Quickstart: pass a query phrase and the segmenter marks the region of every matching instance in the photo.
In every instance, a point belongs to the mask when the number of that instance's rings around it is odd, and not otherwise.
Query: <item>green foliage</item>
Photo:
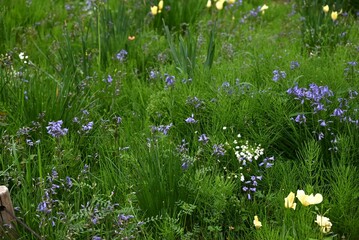
[[[297,7],[284,1],[268,1],[265,13],[260,10],[264,3],[258,0],[225,2],[223,10],[218,10],[214,1],[209,9],[206,0],[164,0],[162,11],[151,15],[151,6],[158,6],[159,0],[133,1],[101,0],[0,1],[0,183],[9,187],[17,216],[35,232],[47,239],[123,239],[318,239],[358,239],[358,163],[359,75],[356,19],[353,15],[358,7],[356,1],[296,1]],[[323,202],[305,207],[295,197],[296,210],[285,208],[283,199],[301,189],[307,194],[322,194]],[[332,225],[326,234],[316,222],[316,213],[328,217]],[[15,229],[23,239],[36,239],[21,224]],[[263,225],[257,230],[253,224],[255,215]],[[335,22],[330,13],[342,10]],[[322,11],[327,3],[329,7],[328,14]],[[0,233],[1,240],[9,237]]]
[[[347,15],[343,15],[342,12],[348,10],[349,6],[347,1],[337,1],[331,2],[296,0],[297,7],[300,14],[303,19],[301,28],[302,36],[302,46],[304,54],[317,55],[323,51],[332,52],[338,44],[346,45],[348,37],[352,24],[352,18],[345,13]],[[329,12],[324,12],[324,5],[328,5],[329,9]],[[339,16],[333,18],[334,11]]]

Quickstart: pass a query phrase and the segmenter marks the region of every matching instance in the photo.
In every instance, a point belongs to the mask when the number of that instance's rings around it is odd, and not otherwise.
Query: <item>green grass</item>
[[[334,3],[314,1],[316,8],[294,7],[294,1],[267,1],[268,8],[264,14],[259,11],[262,1],[237,1],[232,5],[226,2],[222,11],[217,10],[212,0],[212,8],[206,8],[207,1],[188,0],[184,1],[164,0],[164,10],[152,17],[149,7],[159,5],[157,0],[127,1],[5,1],[0,1],[0,184],[9,187],[16,216],[36,233],[46,239],[344,239],[358,239],[359,209],[358,166],[358,85],[359,81],[357,20],[352,13],[347,16],[340,14],[336,23],[322,12],[322,5]],[[324,202],[304,207],[296,197],[296,210],[285,208],[284,197],[303,189],[306,194],[322,194]],[[13,225],[19,239],[38,239],[35,235],[19,224]],[[315,221],[318,214],[329,218],[332,225],[326,234]],[[0,239],[13,239],[5,225],[0,231]],[[262,225],[257,230],[252,222],[257,215]],[[309,37],[310,27],[317,35],[315,41]],[[338,1],[346,6],[352,2]],[[126,55],[118,54],[125,49]]]

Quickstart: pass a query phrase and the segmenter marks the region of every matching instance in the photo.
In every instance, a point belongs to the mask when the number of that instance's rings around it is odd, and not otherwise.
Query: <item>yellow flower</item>
[[[333,11],[331,14],[331,17],[334,22],[336,20],[338,16],[338,12],[337,11]]]
[[[207,8],[209,8],[213,5],[212,4],[211,0],[208,0],[207,4],[206,5]]]
[[[151,8],[151,13],[152,15],[156,15],[158,12],[158,6],[154,6],[152,7]]]
[[[165,1],[161,0],[158,5],[159,12],[160,11],[163,9],[164,2]]]
[[[228,5],[229,4],[231,4],[235,3],[235,0],[227,0]]]
[[[218,10],[222,10],[223,8],[223,7],[225,0],[220,0],[216,2],[216,7]]]
[[[256,229],[260,229],[258,228],[262,227],[262,223],[259,221],[257,214],[255,217],[254,215],[254,219],[253,223]]]
[[[329,218],[319,215],[317,215],[317,218],[315,222],[321,227],[321,231],[324,233],[329,233],[331,229],[332,225],[332,223],[331,223]]]
[[[314,194],[308,195],[307,196],[303,190],[297,190],[297,197],[302,204],[303,206],[307,206],[321,203],[323,201],[323,197],[322,195],[318,193],[314,196],[312,195]]]
[[[295,210],[296,206],[296,203],[294,203],[295,198],[295,194],[296,193],[290,192],[288,196],[284,199],[285,201],[285,207],[287,208],[291,208]]]
[[[265,9],[266,11],[269,7],[265,4],[260,8],[260,13],[261,11],[263,15],[265,13]]]
[[[326,13],[330,12],[329,11],[329,7],[330,6],[327,5],[323,6],[323,11]]]

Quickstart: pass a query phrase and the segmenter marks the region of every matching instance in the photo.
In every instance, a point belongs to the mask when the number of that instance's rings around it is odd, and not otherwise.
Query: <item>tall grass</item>
[[[206,1],[180,1],[164,0],[162,11],[151,15],[151,6],[158,6],[159,1],[46,1],[34,1],[3,2],[0,13],[0,184],[9,187],[17,217],[39,235],[47,239],[346,239],[358,239],[359,210],[356,203],[359,196],[357,184],[358,151],[356,147],[358,124],[358,88],[359,74],[356,17],[350,12],[334,21],[322,10],[327,3],[332,10],[346,9],[350,2],[316,2],[303,6],[304,2],[267,1],[265,12],[261,1],[225,1],[223,10],[218,9],[214,0],[209,8]],[[290,208],[284,200],[299,190],[304,190],[306,195],[320,193],[324,200],[304,206],[300,196],[293,199],[297,209]],[[36,235],[16,224],[16,231],[21,239],[37,239]],[[316,222],[317,214],[329,218],[326,229]],[[6,224],[0,231],[0,239],[9,239]],[[345,40],[336,37],[346,30]],[[256,215],[261,224],[253,220]]]

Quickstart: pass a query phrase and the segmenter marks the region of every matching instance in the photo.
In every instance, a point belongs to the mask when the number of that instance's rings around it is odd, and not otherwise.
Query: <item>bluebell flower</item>
[[[70,177],[66,176],[65,181],[66,179],[66,183],[69,188],[71,188],[73,185],[72,181]]]
[[[184,121],[187,123],[197,123],[197,120],[194,119],[194,114],[192,113],[191,117],[189,117]]]
[[[300,64],[296,61],[291,61],[290,65],[290,69],[293,70],[300,67]]]
[[[173,87],[175,82],[175,76],[170,76],[172,75],[165,74],[165,79],[166,87]]]
[[[57,137],[63,136],[67,134],[68,130],[67,128],[62,128],[63,121],[61,120],[60,120],[56,122],[49,122],[49,126],[46,127],[47,131],[47,133],[54,137],[59,138]]]
[[[209,140],[209,139],[205,134],[201,134],[203,135],[200,135],[198,141],[204,143],[202,144],[206,144]]]
[[[295,122],[299,123],[302,124],[300,123],[305,123],[306,122],[306,118],[304,114],[300,114],[296,116],[298,117],[295,118]]]
[[[344,112],[342,109],[338,108],[336,108],[333,113],[332,116],[341,116],[345,113]]]
[[[124,50],[122,50],[118,53],[117,53],[116,57],[120,62],[124,62],[125,61],[128,54],[128,53],[127,51],[123,49]]]
[[[213,147],[213,154],[211,155],[220,156],[224,156],[226,151],[224,148],[224,145],[222,144],[216,145],[218,144],[214,144]]]
[[[112,83],[113,79],[111,75],[108,75],[107,79],[107,83]]]
[[[86,125],[82,125],[82,130],[86,132],[92,129],[93,127],[93,122],[91,121]]]

